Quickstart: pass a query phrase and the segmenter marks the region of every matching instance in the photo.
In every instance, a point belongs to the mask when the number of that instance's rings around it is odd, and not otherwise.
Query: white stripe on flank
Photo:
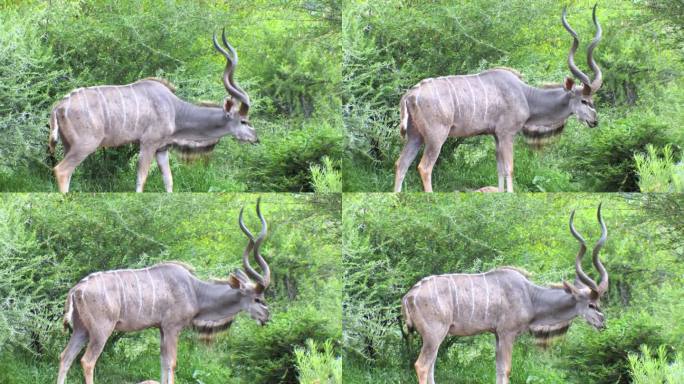
[[[71,94],[70,94],[66,97],[67,101],[67,105],[65,107],[65,112],[64,116],[65,122],[68,118],[68,115],[69,109],[71,105]]]
[[[458,296],[458,290],[456,285],[454,282],[452,277],[450,276],[448,276],[448,280],[452,289],[453,290],[456,303],[457,317],[461,316],[460,315],[460,308]]]
[[[483,90],[485,98],[485,107],[484,112],[483,119],[484,121],[487,117],[488,105],[488,96],[487,91],[481,79],[481,76],[477,76],[478,79]]]
[[[437,284],[436,279],[433,279],[432,284],[430,284],[433,296],[436,300],[438,308],[439,308],[440,314],[443,313],[444,309],[439,293],[440,292],[434,288]]]
[[[107,129],[110,130],[112,126],[111,121],[111,116],[109,112],[106,98],[104,96],[100,90],[100,87],[95,88],[98,94],[98,97],[102,99],[102,103],[101,103],[103,111],[105,111],[102,113],[106,114],[107,124]]]
[[[79,314],[83,314],[80,312],[87,314],[89,318],[90,316],[91,321],[91,325],[95,325],[96,322],[93,316],[89,311],[87,307],[87,305],[85,297],[85,289],[81,288],[81,296],[83,307],[83,311],[79,311]]]
[[[471,313],[469,321],[470,320],[471,322],[474,314],[474,287],[472,279],[472,275],[468,275],[471,287]]]
[[[123,280],[121,278],[119,274],[119,271],[114,271],[114,273],[118,280],[119,289],[121,293],[121,309],[123,310],[123,314],[125,317],[126,313],[126,300],[124,286]]]
[[[139,296],[139,300],[138,319],[140,316],[143,305],[143,302],[142,291],[139,279],[136,272],[133,272],[133,274],[135,278],[138,292]]]
[[[97,279],[98,281],[98,285],[100,286],[100,290],[105,299],[107,306],[108,309],[111,309],[111,303],[110,301],[108,292],[102,281],[104,277],[102,276],[98,276],[101,277]]]
[[[147,268],[147,272],[149,279],[150,282],[152,286],[152,301],[151,312],[154,316],[154,310],[156,299],[156,290],[153,278],[152,277],[149,268]]]
[[[485,316],[484,320],[486,321],[488,316],[489,298],[489,292],[487,280],[487,276],[483,274],[483,276],[482,274],[484,280],[486,292],[486,299]]]
[[[459,118],[463,117],[462,116],[461,108],[461,104],[459,99],[456,86],[455,88],[451,81],[452,79],[456,79],[454,77],[450,77],[447,82],[448,82],[450,88],[452,91],[453,89],[454,95],[456,98],[456,103],[458,108],[459,114]]]
[[[465,81],[468,86],[471,95],[470,102],[471,106],[472,104],[472,112],[470,117],[469,120],[472,123],[475,113],[475,108],[476,106],[474,100],[475,100],[474,93],[470,84],[468,80]]]
[[[418,93],[422,91],[423,87],[420,87],[416,89],[415,94],[415,103],[416,109],[418,112],[417,114],[420,116],[422,121],[425,126],[429,126],[429,124],[426,120],[426,118],[422,112],[423,111],[419,111],[420,108],[418,104]],[[429,278],[429,276],[423,279]]]
[[[443,78],[447,83],[447,88],[449,95],[449,97],[451,108],[452,115],[455,112],[456,108],[454,102],[454,96],[452,93],[451,87],[448,78]]]
[[[128,86],[130,87],[130,88],[135,100],[136,109],[136,113],[135,117],[133,130],[135,131],[137,128],[139,116],[139,102],[137,97],[137,93],[133,87],[132,88],[132,84]]]
[[[124,130],[127,128],[126,125],[126,114],[127,116],[125,105],[125,101],[122,93],[119,87],[116,88],[120,96],[122,107],[122,112],[123,120],[122,124],[121,129]]]
[[[430,86],[433,97],[437,98],[439,104],[439,108],[443,115],[444,113],[445,115],[445,109],[446,109],[443,103],[442,99],[439,94],[435,91],[435,88],[434,81],[428,86]]]
[[[85,109],[87,112],[90,123],[91,123],[91,127],[95,125],[95,121],[92,114],[90,109],[89,104],[87,97],[87,89],[83,89],[83,101],[81,102],[82,106],[85,104]]]

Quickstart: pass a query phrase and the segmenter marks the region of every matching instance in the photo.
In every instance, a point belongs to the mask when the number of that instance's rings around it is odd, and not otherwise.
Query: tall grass
[[[684,161],[675,162],[672,146],[668,144],[660,150],[651,144],[646,147],[646,154],[642,153],[638,153],[634,155],[635,163],[638,175],[638,182],[639,188],[642,193],[660,192],[669,192],[680,193],[684,192]]]
[[[630,368],[630,372],[633,384],[677,384],[684,383],[684,355],[679,351],[671,362],[665,346],[661,344],[654,355],[648,345],[643,345],[640,354],[630,354],[628,357]]]
[[[326,340],[322,346],[317,344],[314,340],[309,339],[306,343],[306,348],[297,347],[295,350],[299,380],[303,384],[342,384],[342,361],[341,357],[335,355],[332,340]]]

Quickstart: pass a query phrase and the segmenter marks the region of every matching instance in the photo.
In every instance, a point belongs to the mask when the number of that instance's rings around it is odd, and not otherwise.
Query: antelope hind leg
[[[427,192],[432,192],[432,186],[431,177],[434,165],[438,158],[442,147],[447,137],[439,137],[425,142],[425,147],[423,155],[418,167],[419,172],[423,183],[424,191]]]
[[[65,156],[53,170],[58,186],[60,193],[66,193],[69,191],[70,179],[76,167],[89,155],[97,149],[97,146],[82,146],[78,148],[75,146],[71,146]]]
[[[60,363],[57,384],[64,384],[68,372],[75,358],[82,349],[86,343],[88,338],[86,331],[76,327],[66,347],[60,356]]]
[[[408,168],[415,158],[423,142],[422,136],[416,135],[412,135],[407,133],[408,137],[407,141],[396,163],[395,180],[394,192],[401,192],[403,182]],[[414,132],[412,130],[408,132]]]

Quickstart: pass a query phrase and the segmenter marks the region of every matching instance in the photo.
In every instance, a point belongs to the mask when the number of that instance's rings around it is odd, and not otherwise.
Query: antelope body
[[[211,337],[214,333],[227,329],[239,312],[246,311],[262,326],[269,320],[269,311],[264,299],[264,290],[270,285],[270,268],[259,252],[259,247],[266,234],[266,223],[260,212],[257,201],[257,212],[262,224],[262,230],[256,240],[243,224],[241,210],[239,220],[240,226],[250,240],[243,254],[243,263],[246,273],[238,270],[231,274],[227,281],[203,281],[197,278],[189,268],[181,264],[169,262],[142,269],[127,269],[93,273],[84,278],[69,291],[65,306],[64,324],[73,330],[68,344],[60,356],[60,364],[57,384],[64,384],[69,369],[74,359],[87,342],[87,348],[81,360],[86,384],[93,384],[94,366],[108,339],[113,331],[130,332],[154,327],[160,329],[161,341],[161,384],[173,384],[178,339],[181,329],[191,326],[205,337]],[[263,272],[263,277],[250,266],[248,259],[252,250]]]
[[[144,79],[128,85],[116,86],[99,86],[76,89],[59,101],[52,110],[50,118],[50,134],[48,149],[52,154],[60,137],[64,147],[64,159],[53,169],[60,192],[68,192],[71,176],[76,167],[89,155],[100,147],[116,147],[131,143],[139,143],[140,153],[136,186],[136,192],[142,192],[152,160],[155,156],[163,178],[166,191],[170,193],[174,187],[168,158],[168,149],[175,148],[186,154],[209,153],[223,136],[231,135],[240,141],[257,142],[257,134],[248,121],[249,99],[246,93],[235,84],[232,78],[238,60],[237,53],[227,42],[224,29],[222,37],[224,44],[231,53],[220,47],[214,34],[213,40],[215,48],[226,57],[227,63],[224,73],[224,85],[232,98],[225,99],[223,107],[198,106],[184,101],[175,96],[175,89],[166,81],[152,78]]]
[[[573,224],[574,210],[570,220],[571,233],[580,241],[580,249],[575,262],[577,279],[573,286],[565,281],[561,287],[540,287],[529,281],[524,273],[512,267],[505,267],[479,274],[447,274],[426,277],[413,286],[402,299],[402,314],[408,329],[418,331],[422,338],[423,343],[419,357],[415,364],[419,384],[434,384],[434,367],[439,347],[446,336],[466,336],[489,332],[496,335],[496,384],[509,384],[513,343],[517,336],[528,331],[543,345],[552,338],[566,333],[572,321],[580,316],[597,329],[604,328],[604,317],[599,308],[599,299],[608,290],[608,275],[597,254],[607,238],[607,231],[601,216],[601,208],[599,204],[598,218],[603,234],[593,250],[593,262],[602,277],[598,285],[582,271],[581,261],[586,249],[585,242],[575,230]]]
[[[406,143],[396,163],[394,192],[400,192],[406,172],[424,143],[425,148],[418,168],[425,192],[432,192],[432,171],[444,143],[448,137],[468,137],[478,135],[493,135],[495,139],[498,176],[498,191],[503,192],[505,185],[508,192],[513,192],[513,147],[515,135],[521,131],[529,139],[539,144],[551,137],[561,133],[569,116],[574,115],[591,127],[595,127],[598,123],[591,95],[600,88],[602,81],[601,71],[593,58],[593,50],[600,40],[602,31],[597,21],[594,6],[593,21],[598,31],[588,48],[588,62],[595,74],[593,82],[574,65],[574,55],[579,43],[578,36],[567,23],[563,9],[562,23],[574,38],[568,61],[569,69],[583,83],[583,87],[574,87],[574,79],[567,77],[563,85],[544,88],[535,88],[524,83],[516,71],[506,68],[494,69],[473,75],[449,76],[425,79],[403,94],[400,103],[400,132]]]

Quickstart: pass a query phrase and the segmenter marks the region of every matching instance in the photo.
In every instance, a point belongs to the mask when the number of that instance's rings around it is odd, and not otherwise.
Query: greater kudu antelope
[[[566,333],[573,320],[580,316],[597,329],[604,328],[604,316],[599,307],[599,301],[608,289],[608,274],[599,258],[599,252],[607,238],[607,230],[601,215],[601,204],[596,215],[601,227],[601,235],[592,252],[593,262],[601,277],[598,284],[583,272],[581,262],[587,248],[584,240],[576,231],[573,224],[574,210],[570,216],[570,230],[581,246],[575,260],[576,279],[573,285],[563,281],[562,287],[540,287],[531,282],[523,271],[510,267],[503,267],[481,274],[450,274],[429,276],[416,283],[402,299],[402,315],[409,331],[417,330],[422,338],[423,345],[415,367],[420,384],[434,384],[434,369],[439,346],[447,335],[466,336],[490,332],[496,335],[496,384],[509,384],[513,343],[519,334],[528,331],[541,343],[545,344],[552,338]]]
[[[227,50],[220,46],[214,33],[213,42],[215,49],[225,56],[227,62],[223,77],[223,83],[229,95],[221,106],[194,105],[178,98],[172,85],[164,80],[148,78],[124,86],[99,86],[76,89],[57,103],[51,113],[48,150],[53,154],[58,138],[62,140],[65,154],[63,160],[53,169],[60,192],[68,192],[71,176],[77,166],[89,155],[101,147],[116,147],[131,143],[138,143],[140,147],[136,191],[142,193],[152,160],[155,156],[162,175],[166,191],[171,193],[173,184],[168,155],[168,148],[178,148],[182,154],[191,156],[212,151],[222,136],[231,135],[240,141],[253,143],[258,142],[257,135],[248,120],[250,101],[248,94],[233,81],[233,74],[238,62],[237,52],[226,40],[224,28],[221,39]]]
[[[468,137],[478,135],[493,135],[495,139],[499,191],[513,191],[513,147],[515,135],[521,131],[527,139],[539,144],[561,133],[569,116],[574,114],[581,121],[594,128],[598,123],[597,116],[591,96],[601,87],[602,73],[593,58],[593,51],[601,38],[602,30],[596,19],[596,5],[593,10],[593,21],[596,27],[596,33],[587,50],[587,61],[595,76],[593,81],[574,64],[574,56],[579,44],[578,34],[567,24],[565,7],[562,13],[562,24],[573,37],[573,43],[568,56],[568,65],[571,73],[581,81],[583,87],[575,87],[573,78],[567,77],[563,85],[541,88],[531,87],[524,83],[518,73],[508,68],[493,69],[475,75],[451,76],[424,79],[404,94],[400,102],[400,132],[406,143],[396,163],[394,192],[400,192],[406,172],[424,143],[425,148],[418,168],[425,192],[432,192],[432,171],[444,143],[448,137]]]
[[[239,226],[249,239],[242,256],[244,269],[231,273],[226,281],[203,281],[198,279],[188,267],[178,263],[169,262],[142,269],[128,269],[98,272],[86,276],[68,292],[65,306],[64,325],[72,328],[72,336],[61,355],[57,384],[64,384],[67,373],[74,359],[87,342],[87,348],[81,360],[86,384],[93,384],[94,368],[98,358],[113,331],[130,332],[154,327],[160,329],[161,341],[161,384],[173,384],[178,338],[182,329],[191,326],[205,338],[210,338],[217,332],[227,329],[239,312],[244,311],[263,326],[271,317],[263,295],[271,280],[270,268],[260,253],[259,248],[267,233],[267,225],[257,201],[256,211],[261,223],[261,231],[256,240],[242,221],[243,210],[240,211]],[[262,275],[253,269],[248,260],[253,250],[255,258],[262,270]]]

